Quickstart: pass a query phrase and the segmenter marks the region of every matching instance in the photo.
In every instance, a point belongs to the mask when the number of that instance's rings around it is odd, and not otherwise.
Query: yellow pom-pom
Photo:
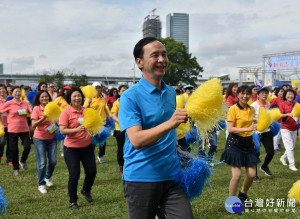
[[[84,116],[84,120],[83,124],[86,129],[87,129],[89,134],[92,136],[97,135],[102,129],[104,125],[104,121],[103,120],[97,112],[97,111],[91,108],[85,108],[83,112]]]
[[[92,98],[96,96],[97,94],[96,88],[95,87],[91,85],[86,85],[88,86],[85,86],[82,88],[81,89],[85,97],[90,98]]]
[[[177,136],[176,137],[180,139],[184,137],[186,133],[190,130],[190,125],[188,120],[186,123],[181,123],[176,129],[177,132]]]
[[[61,113],[61,109],[60,108],[57,104],[56,102],[50,102],[45,106],[44,111],[44,115],[48,117],[50,121],[55,122],[53,121],[58,121]]]
[[[280,119],[281,118],[281,114],[279,109],[277,108],[272,108],[274,109],[270,109],[269,112],[271,116],[273,121],[276,121]]]
[[[3,137],[5,135],[5,131],[3,129],[2,125],[0,123],[0,137]]]
[[[293,116],[295,117],[299,117],[300,115],[300,104],[298,103],[296,103],[293,110]]]
[[[295,202],[300,202],[300,180],[298,180],[298,181],[294,183],[288,194],[288,197],[292,199],[294,199],[297,201]]]
[[[265,130],[270,126],[272,122],[272,118],[270,113],[265,109],[263,108],[259,108],[258,121],[257,125],[257,129],[260,133],[261,132]]]
[[[272,98],[269,94],[266,101],[270,102],[272,99]]]
[[[184,93],[182,94],[184,98],[184,99],[185,104],[188,100],[190,96],[189,97],[187,93]]]
[[[253,103],[253,99],[252,101],[251,97],[247,103],[249,106]]]
[[[223,89],[220,80],[216,78],[210,79],[212,80],[207,81],[197,88],[190,97],[188,101],[185,106],[186,112],[192,119],[195,123],[199,131],[199,135],[204,139],[208,132],[213,129],[217,125],[219,120],[223,120],[226,116],[226,109],[224,106],[224,98],[222,94]]]
[[[184,105],[185,99],[183,95],[176,95],[176,109],[180,109],[184,108]]]
[[[21,99],[24,100],[26,98],[25,91],[24,89],[21,89]]]

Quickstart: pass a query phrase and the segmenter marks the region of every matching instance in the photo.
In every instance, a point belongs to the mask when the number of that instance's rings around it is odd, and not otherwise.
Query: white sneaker
[[[103,156],[101,157],[97,156],[97,158],[100,163],[100,164],[105,163],[104,157]]]
[[[38,187],[38,189],[42,194],[46,194],[47,192],[46,187],[43,185],[42,185]]]
[[[46,179],[45,177],[44,181],[45,181],[47,186],[50,187],[54,186],[53,185],[53,183],[50,177],[50,179]]]
[[[290,166],[289,169],[293,171],[297,171],[298,169],[294,166]]]
[[[288,165],[284,157],[281,157],[280,160],[283,165],[286,166]]]

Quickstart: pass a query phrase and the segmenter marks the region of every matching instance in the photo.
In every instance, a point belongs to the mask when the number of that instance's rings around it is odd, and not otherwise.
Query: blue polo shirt
[[[153,128],[170,119],[176,108],[176,95],[174,89],[166,84],[162,81],[162,90],[159,89],[151,84],[142,77],[138,83],[123,93],[120,99],[119,120],[121,131],[136,125],[141,126],[143,130]],[[152,145],[146,146],[140,149],[135,149],[132,145],[127,135],[127,133],[124,148],[124,159],[123,180],[137,182],[155,182],[171,180],[174,180],[181,167],[177,154],[176,143],[176,131],[174,128]]]

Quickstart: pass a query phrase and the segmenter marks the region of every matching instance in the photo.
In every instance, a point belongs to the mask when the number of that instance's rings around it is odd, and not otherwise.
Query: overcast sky
[[[190,53],[197,58],[198,62],[204,69],[204,77],[230,73],[232,80],[238,77],[238,66],[249,66],[262,64],[262,55],[271,53],[300,51],[300,15],[299,11],[300,1],[292,0],[192,0],[100,0],[51,0],[0,0],[0,63],[4,63],[4,73],[40,73],[46,70],[53,70],[70,69],[78,73],[84,73],[88,75],[111,76],[132,76],[134,63],[132,52],[134,46],[138,40],[142,38],[142,26],[145,18],[153,8],[157,8],[155,13],[160,16],[162,23],[162,37],[166,37],[166,14],[176,12],[189,14]],[[141,76],[140,71],[136,68],[136,75]]]

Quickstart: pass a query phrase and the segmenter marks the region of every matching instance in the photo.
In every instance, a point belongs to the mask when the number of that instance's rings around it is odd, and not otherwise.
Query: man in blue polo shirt
[[[187,121],[187,115],[184,109],[176,110],[176,95],[174,89],[166,84],[162,79],[168,64],[168,60],[166,50],[163,44],[153,38],[148,37],[141,40],[137,43],[133,51],[136,63],[143,75],[140,81],[135,85],[123,93],[120,99],[119,120],[121,131],[126,131],[126,139],[124,147],[124,158],[125,162],[123,172],[123,185],[124,193],[127,203],[129,218],[154,218],[157,212],[158,207],[170,218],[193,218],[192,209],[187,195],[173,182],[181,167],[176,149],[176,131],[175,129],[178,125]]]

